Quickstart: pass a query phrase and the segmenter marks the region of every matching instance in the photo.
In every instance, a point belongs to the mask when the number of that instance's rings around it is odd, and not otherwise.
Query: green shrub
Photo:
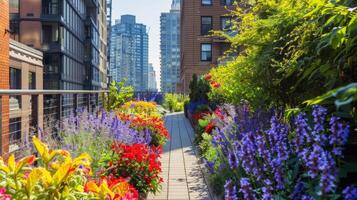
[[[132,98],[134,94],[134,90],[133,87],[125,85],[125,81],[118,82],[114,81],[112,81],[109,88],[109,93],[106,99],[105,103],[105,107],[107,111],[110,111],[118,109],[119,107]]]
[[[188,102],[188,98],[186,95],[176,94],[165,94],[163,106],[166,109],[171,111],[172,112],[180,112],[184,110],[184,105],[187,100]]]
[[[214,99],[222,96],[225,101],[238,103],[243,99],[249,100],[253,106],[257,105],[295,107],[307,100],[323,94],[331,89],[357,81],[357,53],[356,49],[357,41],[357,12],[353,8],[357,6],[356,1],[339,1],[317,0],[306,1],[274,0],[261,0],[255,1],[243,0],[231,14],[238,20],[233,20],[232,31],[240,33],[233,36],[222,32],[215,33],[231,42],[232,47],[225,55],[234,55],[233,60],[226,65],[211,70],[213,80],[221,84],[221,88],[213,89],[209,96]]]

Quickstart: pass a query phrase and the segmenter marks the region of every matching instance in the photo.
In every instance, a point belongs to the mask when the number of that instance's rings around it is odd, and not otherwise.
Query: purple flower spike
[[[348,186],[348,187],[345,188],[342,193],[343,193],[343,199],[346,200],[357,200],[357,188]]]

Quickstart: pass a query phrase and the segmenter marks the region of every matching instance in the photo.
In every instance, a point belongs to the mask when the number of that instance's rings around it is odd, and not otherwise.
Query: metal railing
[[[0,140],[0,156],[21,151],[21,144],[28,140],[30,133],[34,134],[38,134],[40,130],[52,129],[63,120],[63,118],[72,114],[77,115],[77,111],[85,109],[89,112],[95,112],[102,108],[108,91],[104,90],[93,91],[91,90],[6,90],[0,89],[0,131],[1,135]],[[16,102],[13,98],[15,96],[19,97]]]

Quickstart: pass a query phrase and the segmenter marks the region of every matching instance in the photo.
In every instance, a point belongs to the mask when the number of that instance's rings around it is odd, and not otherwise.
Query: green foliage
[[[23,158],[16,162],[14,155],[11,155],[6,164],[0,156],[0,188],[5,188],[7,193],[15,200],[30,200],[34,199],[43,200],[68,199],[96,199],[92,196],[84,191],[84,186],[86,182],[86,169],[90,170],[90,165],[91,159],[86,153],[82,154],[73,159],[69,153],[63,150],[49,150],[46,144],[43,144],[38,138],[33,138],[33,142],[39,157],[31,156]],[[37,166],[32,165],[37,161]]]
[[[235,59],[227,64],[211,71],[212,78],[223,86],[209,93],[211,98],[222,96],[224,100],[234,103],[238,103],[243,99],[249,100],[253,106],[263,104],[267,106],[273,105],[280,106],[294,107],[309,99],[322,94],[331,89],[357,81],[357,72],[356,68],[357,58],[357,10],[352,8],[357,5],[356,1],[339,1],[317,0],[306,1],[298,0],[259,0],[255,1],[245,0],[240,2],[236,9],[231,13],[236,19],[232,28],[238,34],[231,36],[223,32],[217,32],[216,34],[225,38],[232,43],[232,48],[226,54],[227,56],[240,53]]]
[[[357,117],[356,113],[357,103],[357,83],[351,83],[349,85],[332,90],[322,95],[306,101],[305,102],[308,106],[317,105],[321,105],[328,106],[335,105],[336,115],[340,117],[351,121],[351,124],[352,128],[356,129],[357,127]]]
[[[190,92],[189,97],[191,102],[194,102],[202,100],[208,100],[208,94],[210,90],[210,87],[208,82],[201,77],[199,79],[195,73],[192,78],[192,80],[189,86],[190,90]]]
[[[184,104],[189,100],[188,97],[189,96],[178,94],[165,94],[164,98],[163,107],[166,109],[171,111],[172,112],[180,112],[184,110]]]
[[[106,102],[105,106],[107,111],[115,110],[117,109],[127,101],[132,98],[134,94],[134,90],[133,87],[129,86],[125,86],[125,81],[118,82],[114,81],[112,81],[109,88],[109,93]]]

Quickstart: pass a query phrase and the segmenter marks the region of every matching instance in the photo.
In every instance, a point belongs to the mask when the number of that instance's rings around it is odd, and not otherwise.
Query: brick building
[[[181,57],[180,78],[180,82],[177,88],[178,92],[189,93],[189,85],[193,74],[202,75],[208,72],[213,67],[218,66],[218,59],[229,47],[229,43],[225,40],[217,37],[209,36],[212,30],[223,30],[228,28],[231,18],[227,16],[228,10],[227,8],[232,8],[233,4],[233,0],[183,0],[181,6],[181,29],[180,33],[181,43]]]
[[[24,141],[29,141],[29,135],[37,130],[37,128],[43,128],[43,95],[25,95],[21,96],[9,96],[9,140],[8,145],[9,147],[8,152],[13,153],[19,150]],[[43,90],[43,56],[42,52],[18,42],[14,40],[10,40],[10,54],[9,77],[10,89],[35,90]]]
[[[9,75],[8,77],[9,71],[9,33],[8,29],[9,25],[9,0],[0,0],[0,42],[0,89],[9,89]],[[8,144],[9,138],[9,102],[8,97],[5,96],[0,98],[0,135],[1,133],[0,142],[0,155],[4,155],[3,151],[4,152],[8,152],[8,145],[2,145],[4,144]]]

